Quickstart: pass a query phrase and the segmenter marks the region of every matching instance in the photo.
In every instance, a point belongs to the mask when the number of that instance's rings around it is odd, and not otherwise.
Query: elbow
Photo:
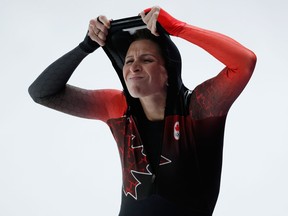
[[[257,59],[257,57],[255,53],[254,52],[247,49],[245,53],[242,53],[242,55],[238,57],[238,59],[239,61],[237,66],[233,68],[233,67],[230,68],[232,72],[236,72],[235,73],[240,75],[241,73],[241,76],[248,77],[249,80],[254,71],[256,65]]]
[[[34,84],[31,84],[28,89],[28,92],[30,96],[33,100],[34,102],[39,103],[40,103],[40,93],[39,95],[38,91],[36,91],[33,85]]]
[[[249,50],[247,54],[247,64],[246,62],[247,71],[252,75],[253,72],[255,68],[257,61],[257,57],[255,53],[253,51]]]

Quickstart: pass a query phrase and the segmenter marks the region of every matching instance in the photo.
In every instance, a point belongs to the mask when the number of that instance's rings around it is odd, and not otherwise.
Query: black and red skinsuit
[[[109,126],[118,146],[122,167],[123,186],[120,216],[175,215],[208,216],[212,215],[218,196],[221,176],[223,141],[225,121],[229,108],[241,92],[251,77],[256,61],[255,54],[232,39],[218,33],[198,28],[179,21],[173,20],[177,25],[176,31],[165,27],[165,18],[170,17],[162,10],[158,21],[169,34],[180,37],[204,49],[224,64],[225,68],[216,76],[202,83],[191,91],[183,85],[181,77],[181,57],[176,47],[168,35],[162,32],[161,37],[162,45],[167,47],[168,71],[169,82],[164,121],[152,122],[147,120],[138,99],[131,98],[121,76],[121,63],[113,62],[113,55],[109,57],[123,84],[124,91],[107,89],[103,90],[85,90],[66,84],[76,68],[85,57],[99,47],[88,37],[74,49],[60,58],[49,66],[34,82],[29,88],[29,93],[36,102],[54,109],[70,114],[86,118],[101,120]]]

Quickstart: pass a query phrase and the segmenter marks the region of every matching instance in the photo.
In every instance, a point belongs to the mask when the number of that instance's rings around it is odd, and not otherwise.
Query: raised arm
[[[242,91],[248,82],[253,72],[256,62],[256,57],[254,53],[233,39],[222,34],[187,24],[174,18],[161,8],[157,7],[152,7],[154,8],[142,12],[142,16],[149,11],[145,18],[151,22],[147,24],[151,27],[152,31],[158,31],[152,28],[153,24],[153,19],[150,17],[157,17],[158,22],[161,24],[168,33],[174,36],[180,37],[200,47],[209,53],[225,65],[225,68],[213,78],[206,81],[195,88],[190,105],[192,115],[196,118],[202,118],[225,115],[228,111],[230,107]]]
[[[77,67],[86,56],[96,50],[101,45],[105,45],[106,36],[108,32],[109,22],[106,17],[100,15],[101,20],[90,20],[89,31],[84,40],[75,48],[61,57],[46,68],[30,86],[28,91],[34,101],[40,104],[56,110],[80,117],[98,119],[106,121],[109,115],[109,111],[106,109],[105,102],[109,98],[113,97],[117,101],[121,96],[121,92],[114,90],[90,90],[82,89],[66,84]]]

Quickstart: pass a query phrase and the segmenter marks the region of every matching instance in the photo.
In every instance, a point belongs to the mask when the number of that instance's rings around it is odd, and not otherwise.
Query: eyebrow
[[[145,54],[141,54],[140,57],[151,56],[155,58],[157,57],[153,54],[147,53],[143,53]],[[129,55],[125,57],[125,59],[129,58],[133,58],[133,56],[131,55]]]

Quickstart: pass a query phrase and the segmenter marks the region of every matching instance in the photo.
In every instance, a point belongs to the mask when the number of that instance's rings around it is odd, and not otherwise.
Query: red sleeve
[[[101,90],[94,90],[91,96],[93,96],[92,97],[94,101],[89,104],[93,107],[90,107],[90,118],[96,119],[105,122],[110,119],[113,118],[117,118],[122,117],[125,113],[127,109],[127,105],[125,97],[123,92],[118,90],[110,89],[103,89]]]
[[[106,122],[112,118],[117,118],[121,117],[126,113],[127,107],[126,99],[124,95],[123,91],[118,90],[114,89],[108,89],[86,90],[75,87],[71,90],[71,93],[66,93],[65,97],[68,102],[64,103],[65,105],[65,110],[59,110],[65,112],[71,115],[75,115],[79,117],[100,120]]]
[[[206,81],[200,85],[196,87],[195,91],[194,91],[190,105],[191,111],[194,111],[193,115],[198,118],[202,118],[225,115],[233,103],[240,94],[248,82],[253,72],[256,62],[256,55],[251,51],[233,39],[222,34],[190,25],[186,23],[176,19],[161,8],[158,18],[158,21],[169,34],[182,38],[200,47],[209,53],[225,65],[225,68],[215,77]]]
[[[196,109],[194,114],[202,118],[225,115],[233,103],[240,94],[248,82],[253,72],[256,62],[256,57],[254,53],[231,38],[219,33],[203,29],[187,24],[185,24],[179,33],[178,36],[202,48],[213,56],[225,65],[225,68],[217,75],[213,78],[208,80],[196,87],[193,96],[195,100],[191,100],[191,110]]]
[[[125,97],[122,91],[109,89],[101,90],[88,90],[73,86],[67,84],[65,89],[54,95],[41,99],[40,104],[67,114],[89,119],[93,119],[100,120],[104,122],[111,118],[118,118],[122,116],[126,112],[127,106]]]

